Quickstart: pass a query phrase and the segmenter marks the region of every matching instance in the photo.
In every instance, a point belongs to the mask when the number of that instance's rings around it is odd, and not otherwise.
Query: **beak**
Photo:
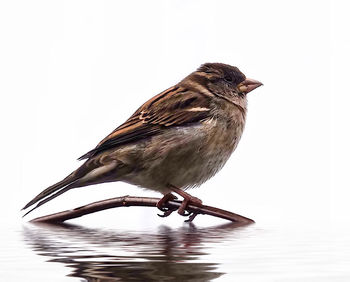
[[[262,83],[256,80],[247,78],[247,79],[242,82],[237,86],[240,92],[244,93],[248,93],[257,88],[263,85]]]

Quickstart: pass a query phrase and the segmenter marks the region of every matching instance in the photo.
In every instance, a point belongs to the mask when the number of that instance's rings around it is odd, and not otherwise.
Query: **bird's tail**
[[[68,176],[62,180],[55,184],[47,188],[40,193],[25,205],[22,209],[23,210],[24,210],[37,203],[37,205],[26,213],[25,212],[24,216],[40,206],[56,197],[69,190],[70,189],[78,187],[76,184],[77,180],[80,178],[76,176],[75,171]]]

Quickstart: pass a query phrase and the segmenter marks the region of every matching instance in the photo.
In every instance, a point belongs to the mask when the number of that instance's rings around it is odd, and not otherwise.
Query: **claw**
[[[184,221],[187,222],[192,222],[194,219],[198,214],[199,213],[192,213],[187,220]]]
[[[164,213],[162,214],[157,214],[158,216],[163,218],[168,216],[175,210],[169,210],[171,209],[164,211]]]

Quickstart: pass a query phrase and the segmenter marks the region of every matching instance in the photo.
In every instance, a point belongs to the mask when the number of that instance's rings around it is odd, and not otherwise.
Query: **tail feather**
[[[47,188],[26,204],[22,210],[26,209],[37,203],[37,205],[26,213],[24,216],[31,212],[40,206],[62,194],[70,189],[104,182],[106,176],[107,178],[110,176],[111,172],[115,172],[115,168],[117,167],[118,163],[115,161],[106,164],[102,164],[96,161],[95,159],[90,162],[86,162],[79,168],[61,181]]]
[[[67,191],[73,188],[77,188],[76,187],[75,185],[74,187],[75,181],[61,189],[60,188],[56,189],[59,190],[59,191],[40,201],[38,200],[39,201],[37,205],[24,214],[23,217],[25,216],[37,208],[49,201],[53,199]]]
[[[36,196],[23,207],[22,210],[26,209],[34,204],[50,195],[56,191],[60,190],[60,189],[64,190],[67,185],[67,187],[69,186],[75,182],[78,178],[72,173],[64,179],[53,185],[47,188]],[[25,215],[27,214],[39,206],[39,205],[33,209],[26,213]],[[49,197],[51,199],[55,197]],[[59,193],[62,194],[63,192]],[[72,188],[74,187],[69,187]],[[65,190],[66,191],[69,189]],[[46,202],[49,200],[45,201]],[[44,203],[40,204],[41,205]]]

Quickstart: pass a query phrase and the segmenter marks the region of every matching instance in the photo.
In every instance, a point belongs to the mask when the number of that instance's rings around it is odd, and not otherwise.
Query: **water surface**
[[[22,280],[33,281],[209,281],[350,281],[350,233],[345,226],[330,226],[322,223],[302,226],[275,222],[268,224],[252,224],[243,226],[231,223],[204,227],[188,224],[173,228],[165,225],[160,225],[140,230],[134,230],[126,228],[104,228],[70,224],[54,225],[25,223],[5,230],[8,236],[2,249],[1,262],[1,281],[18,281]]]

